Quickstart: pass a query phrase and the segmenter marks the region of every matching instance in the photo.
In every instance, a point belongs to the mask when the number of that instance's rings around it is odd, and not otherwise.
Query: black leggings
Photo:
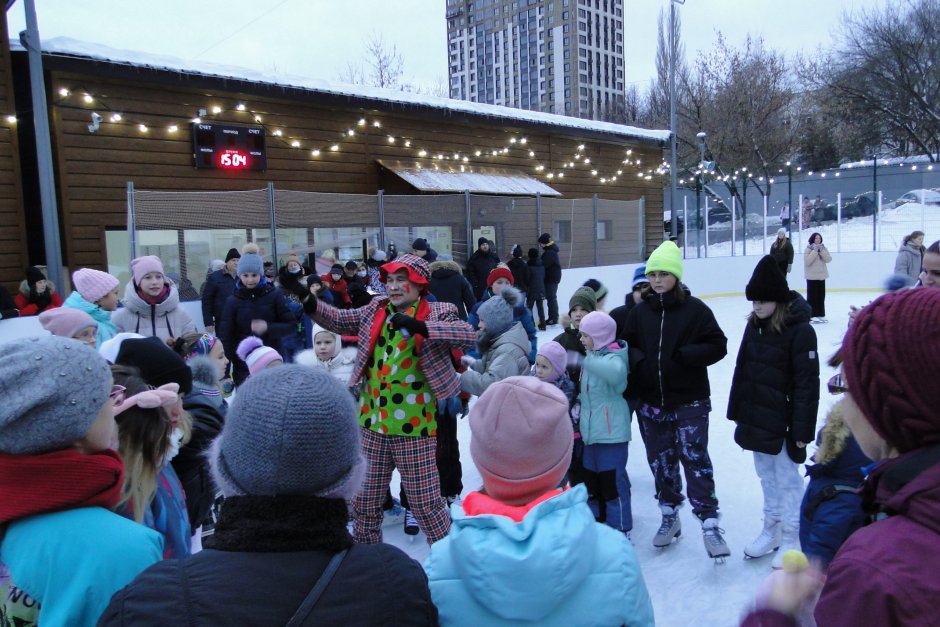
[[[807,300],[812,310],[812,317],[825,317],[825,280],[807,280]]]

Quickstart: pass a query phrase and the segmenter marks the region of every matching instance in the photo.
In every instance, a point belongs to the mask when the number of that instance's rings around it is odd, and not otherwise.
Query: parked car
[[[900,196],[894,203],[894,207],[899,207],[905,204],[912,203],[922,203],[928,205],[940,205],[940,191],[929,189],[916,189],[908,192]]]
[[[844,205],[842,211],[842,215],[844,219],[873,215],[877,209],[877,192],[864,192],[847,201]]]

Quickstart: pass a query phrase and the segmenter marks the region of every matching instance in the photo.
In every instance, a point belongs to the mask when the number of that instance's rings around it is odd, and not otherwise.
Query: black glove
[[[288,291],[295,296],[302,302],[310,295],[309,288],[301,281],[297,281],[288,287]]]
[[[303,307],[305,314],[311,317],[316,314],[319,299],[313,292],[306,292],[302,299]]]
[[[428,338],[428,330],[427,326],[424,322],[419,321],[412,317],[401,313],[395,313],[388,322],[394,329],[399,329],[411,336],[420,335]]]

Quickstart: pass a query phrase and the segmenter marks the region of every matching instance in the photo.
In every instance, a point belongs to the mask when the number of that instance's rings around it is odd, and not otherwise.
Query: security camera
[[[91,112],[91,123],[87,125],[88,131],[91,133],[95,133],[99,128],[102,120],[102,116],[96,112]]]
[[[699,132],[696,136],[699,140],[703,140],[707,137],[707,133],[703,131]]]

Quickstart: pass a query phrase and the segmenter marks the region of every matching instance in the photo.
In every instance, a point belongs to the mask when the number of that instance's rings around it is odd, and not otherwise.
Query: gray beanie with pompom
[[[504,286],[497,295],[490,297],[479,307],[477,312],[479,319],[485,323],[487,332],[493,336],[499,335],[509,329],[514,322],[513,311],[516,306],[521,303],[521,293],[512,286]]]

